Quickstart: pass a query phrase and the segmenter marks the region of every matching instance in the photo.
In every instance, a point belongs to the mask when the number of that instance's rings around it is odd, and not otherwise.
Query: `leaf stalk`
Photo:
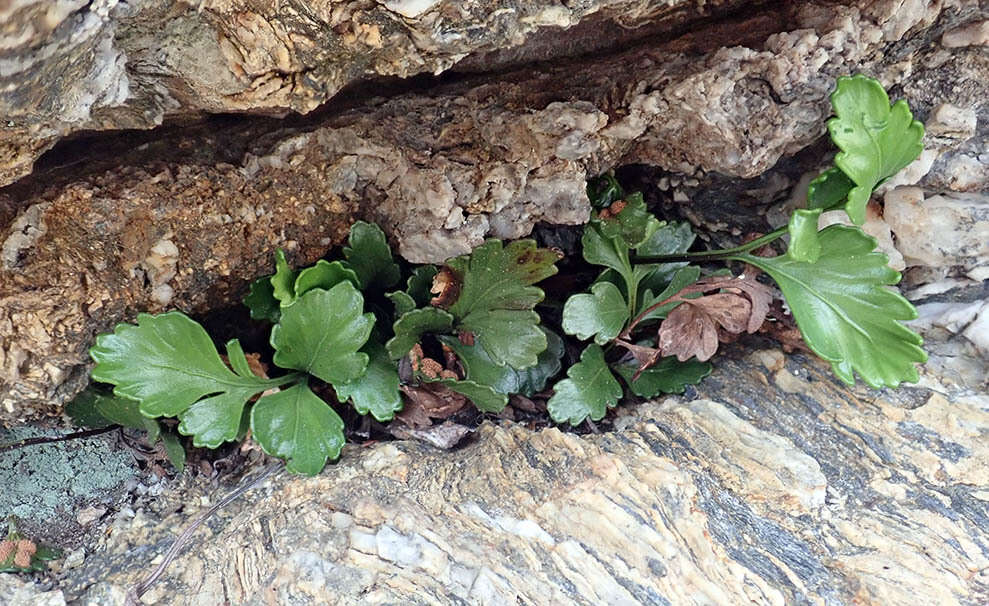
[[[763,236],[745,244],[732,248],[698,252],[663,255],[641,256],[635,256],[633,260],[640,263],[658,263],[698,261],[700,262],[730,259],[736,255],[743,254],[772,242],[787,233],[788,226],[783,226]]]

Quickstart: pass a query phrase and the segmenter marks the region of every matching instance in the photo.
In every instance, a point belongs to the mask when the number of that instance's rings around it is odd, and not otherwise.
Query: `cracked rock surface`
[[[14,0],[0,5],[0,262],[0,424],[17,425],[55,418],[89,378],[86,351],[97,334],[140,313],[176,308],[197,315],[238,303],[249,281],[272,270],[273,249],[284,248],[294,266],[312,263],[340,242],[357,217],[380,222],[396,250],[412,262],[437,262],[468,251],[488,237],[524,237],[539,223],[578,224],[588,217],[585,179],[630,164],[653,209],[689,221],[716,245],[783,222],[833,151],[822,138],[834,78],[858,71],[878,78],[928,125],[924,154],[873,197],[865,227],[904,275],[902,290],[917,306],[929,356],[919,384],[885,392],[843,386],[816,357],[783,354],[774,343],[749,339],[726,348],[711,376],[683,397],[622,408],[611,433],[585,435],[487,422],[466,446],[446,453],[412,441],[346,447],[341,460],[312,480],[280,474],[225,508],[203,528],[142,601],[149,604],[663,604],[982,605],[989,602],[989,187],[989,64],[986,4],[977,0],[725,1],[590,0],[577,2],[416,0],[131,2]],[[114,605],[157,564],[178,532],[227,491],[187,478],[167,490],[163,483],[117,512],[114,498],[72,505],[88,539],[53,566],[55,587],[0,574],[0,603]]]
[[[534,432],[514,424],[484,425],[470,445],[448,453],[408,441],[346,448],[341,461],[311,480],[280,474],[226,508],[204,528],[143,601],[148,604],[292,604],[699,604],[983,604],[989,596],[989,470],[989,403],[978,357],[966,337],[930,327],[924,331],[935,354],[918,387],[880,392],[838,384],[824,363],[801,355],[785,356],[774,347],[733,348],[694,394],[622,409],[613,432],[581,436],[552,429]],[[154,511],[119,518],[90,545],[85,561],[62,574],[61,595],[80,604],[122,604],[126,589],[147,574],[181,528],[223,493],[199,491],[163,494]]]

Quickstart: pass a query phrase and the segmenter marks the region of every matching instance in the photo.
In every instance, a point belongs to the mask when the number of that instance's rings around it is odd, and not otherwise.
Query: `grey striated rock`
[[[0,598],[6,604],[21,606],[65,606],[66,602],[62,592],[57,590],[45,590],[28,581],[19,579],[14,574],[0,574]]]
[[[918,387],[880,392],[838,384],[824,363],[801,355],[784,356],[777,348],[732,349],[691,396],[623,408],[612,432],[581,436],[552,429],[534,432],[514,424],[484,425],[472,444],[452,452],[439,452],[423,444],[401,442],[346,448],[342,460],[312,480],[280,475],[226,508],[203,529],[144,599],[146,604],[516,604],[791,604],[978,605],[989,599],[989,468],[987,379],[983,359],[973,356],[963,337],[924,329],[935,355]],[[201,487],[163,495],[153,508],[116,522],[95,540],[83,564],[60,577],[59,589],[76,604],[122,604],[127,589],[151,570],[182,526],[220,496]]]
[[[500,74],[480,74],[432,89],[369,100],[296,126],[268,121],[168,130],[133,149],[125,139],[89,169],[70,164],[0,193],[6,225],[0,229],[0,420],[9,424],[52,414],[84,384],[89,365],[85,352],[96,334],[140,311],[159,311],[168,305],[197,313],[231,303],[244,292],[246,281],[269,271],[274,247],[288,248],[296,265],[312,262],[338,241],[355,215],[377,220],[388,230],[399,252],[412,261],[438,261],[476,246],[485,236],[516,237],[527,234],[536,222],[579,223],[588,215],[583,179],[619,164],[642,161],[679,176],[699,194],[674,189],[672,199],[694,217],[710,203],[723,214],[714,229],[740,235],[737,195],[747,184],[739,178],[770,179],[768,170],[819,139],[829,110],[827,96],[836,76],[862,70],[907,93],[921,118],[937,107],[944,125],[923,184],[940,192],[980,187],[985,152],[976,153],[986,122],[978,119],[972,136],[968,117],[952,118],[939,91],[952,90],[952,104],[977,117],[986,114],[986,54],[977,46],[941,47],[941,35],[982,18],[979,2],[907,3],[885,0],[848,5],[802,2],[783,11],[757,6],[742,16],[710,21],[675,39],[646,39],[622,49]],[[180,4],[174,24],[193,17]],[[707,186],[726,179],[733,183],[724,190]],[[787,177],[773,187],[778,194],[791,184]],[[257,59],[274,62],[278,52]],[[188,71],[196,78],[211,70]],[[347,24],[362,22],[354,12]]]

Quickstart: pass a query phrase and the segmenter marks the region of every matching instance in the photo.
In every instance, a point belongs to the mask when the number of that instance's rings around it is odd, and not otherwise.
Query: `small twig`
[[[283,467],[283,461],[269,465],[254,478],[244,483],[226,496],[201,515],[178,536],[164,556],[162,561],[153,572],[140,582],[130,588],[126,596],[125,602],[126,606],[140,606],[140,597],[154,585],[170,563],[178,556],[182,548],[191,538],[193,533],[199,526],[223,507],[235,500]]]
[[[631,333],[644,318],[655,310],[678,299],[683,299],[680,295],[683,291],[682,289],[668,298],[649,306],[634,318],[617,338],[627,340],[631,338]]]
[[[19,449],[27,446],[36,445],[66,441],[94,436],[113,431],[119,428],[119,425],[112,425],[102,428],[85,430],[56,437],[39,437],[29,438],[12,443],[0,446],[0,452]]]

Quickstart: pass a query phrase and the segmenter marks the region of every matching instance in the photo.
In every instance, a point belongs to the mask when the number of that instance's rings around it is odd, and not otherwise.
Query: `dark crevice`
[[[473,55],[439,76],[422,74],[408,78],[380,77],[350,84],[314,111],[304,115],[289,111],[282,113],[195,113],[166,119],[165,123],[150,130],[80,131],[67,136],[36,161],[32,173],[0,190],[0,225],[6,226],[32,198],[75,181],[121,167],[142,168],[169,162],[184,165],[240,164],[246,152],[261,149],[289,136],[332,124],[350,110],[378,105],[391,98],[414,93],[437,93],[454,86],[461,88],[481,85],[494,79],[509,81],[531,78],[532,72],[579,69],[588,63],[635,52],[702,54],[726,45],[742,44],[758,48],[770,34],[786,29],[793,6],[780,0],[757,0],[753,2],[729,2],[715,9],[705,9],[677,22],[660,21],[631,31],[613,22],[604,22],[593,18],[568,30],[547,28],[512,51],[519,59],[514,61],[496,51]],[[589,32],[606,41],[592,44],[577,53],[559,41],[578,35],[585,41]],[[489,71],[479,70],[487,62]],[[492,62],[499,66],[491,71]]]

